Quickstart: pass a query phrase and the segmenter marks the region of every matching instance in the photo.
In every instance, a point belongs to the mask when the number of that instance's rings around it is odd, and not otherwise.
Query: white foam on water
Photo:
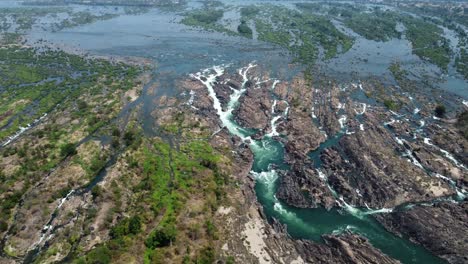
[[[319,169],[316,169],[317,172],[320,179],[325,180],[327,179],[326,175]]]
[[[425,125],[425,121],[423,120],[418,121],[420,122],[420,127],[424,127]]]
[[[318,128],[321,130],[319,130],[322,135],[324,135],[325,139],[329,138],[328,137],[327,133],[325,132],[327,131],[322,130],[322,127]]]
[[[19,129],[16,133],[9,137],[7,139],[5,142],[3,142],[1,146],[4,147],[11,143],[12,142],[24,133],[35,125],[37,124],[47,116],[47,113],[46,113],[40,117],[41,118],[36,119],[25,127],[19,127]]]
[[[294,213],[285,209],[281,202],[277,198],[275,194],[275,183],[278,178],[278,174],[277,174],[276,170],[272,169],[272,170],[260,172],[250,171],[251,175],[258,181],[265,185],[267,189],[267,193],[268,197],[273,197],[273,209],[283,217],[287,219],[289,222],[293,222],[299,225],[303,228],[309,230],[313,229],[313,227],[307,224]]]
[[[339,119],[338,121],[340,125],[341,129],[343,129],[345,127],[345,123],[347,119],[348,118],[344,115],[342,115]]]
[[[348,213],[356,217],[361,218],[363,217],[363,215],[359,209],[355,207],[354,207],[346,202],[343,198],[344,197],[340,197],[339,200],[337,200],[340,206],[345,209]],[[340,201],[342,202],[339,202]]]
[[[356,114],[361,115],[362,115],[366,112],[367,106],[365,103],[361,103],[361,107],[362,109],[359,113],[355,108],[354,110]]]
[[[445,150],[437,146],[430,142],[432,140],[429,138],[424,138],[424,143],[428,145],[436,148],[441,152],[442,152],[447,159],[448,159],[456,166],[464,169],[467,170],[466,166],[458,161],[452,154]]]
[[[271,89],[274,90],[275,89],[277,84],[281,82],[279,80],[275,80],[272,85]]]
[[[190,97],[186,104],[190,106],[192,106],[193,102],[194,102],[195,96],[196,93],[192,90],[191,90],[189,94],[190,94]]]
[[[361,131],[364,131],[364,125],[363,124],[359,124],[361,125],[359,126]]]
[[[385,126],[391,125],[397,121],[395,119],[391,119],[391,121],[387,122],[384,123]]]
[[[407,149],[404,155],[402,156],[408,157],[410,162],[414,164],[416,166],[424,170],[423,166],[421,164],[414,156],[411,151]]]
[[[73,194],[74,190],[71,190],[65,197],[61,199],[58,206],[57,205],[57,209],[61,208],[65,202],[67,199],[68,201],[69,196]]]
[[[287,117],[289,112],[290,107],[289,106],[285,109],[284,113],[284,117]]]
[[[466,105],[464,106],[468,107],[468,101],[464,100],[462,101],[463,105]]]
[[[395,137],[396,142],[401,145],[403,145],[404,144],[403,140],[397,137]]]
[[[435,177],[439,178],[448,182],[453,186],[457,188],[458,189],[456,186],[456,182],[449,178],[445,176],[438,173],[433,173],[435,174],[431,174]]]
[[[263,183],[267,188],[268,192],[271,192],[273,195],[274,193],[274,186],[275,182],[278,178],[278,174],[277,174],[276,170],[272,169],[272,170],[260,172],[251,171],[250,174],[258,181]]]
[[[466,170],[467,169],[465,165],[461,164],[456,158],[447,151],[443,149],[439,148],[439,149],[445,156],[447,158],[458,167],[462,168]]]
[[[361,194],[359,189],[355,189],[356,192],[359,197],[362,197],[362,194]]]
[[[339,102],[337,108],[337,110],[344,109],[345,109],[345,103],[341,104],[343,103]]]
[[[282,117],[280,116],[274,116],[276,117],[272,118],[271,123],[271,132],[265,135],[269,137],[279,136],[279,133],[277,131],[277,126],[276,122]]]
[[[242,86],[239,90],[234,89],[234,91],[231,95],[226,111],[223,111],[221,104],[214,90],[213,85],[215,84],[217,77],[218,77],[224,74],[224,66],[214,66],[211,68],[205,70],[201,73],[191,74],[190,76],[200,81],[207,87],[209,94],[213,101],[213,107],[216,111],[223,125],[228,129],[230,133],[240,137],[244,142],[250,141],[252,145],[254,141],[250,140],[250,137],[246,137],[242,132],[241,128],[231,120],[232,113],[238,101],[241,96],[246,90],[245,86],[248,81],[247,72],[252,68],[257,66],[253,64],[249,64],[248,66],[239,70],[239,74],[243,77],[243,81]],[[202,79],[203,76],[206,80]]]
[[[311,111],[312,117],[313,119],[317,119],[317,116],[315,114],[315,108],[313,105]]]
[[[277,104],[277,100],[275,99],[272,105],[271,112],[273,115],[275,112],[275,108]]]
[[[391,110],[389,110],[390,113],[398,117],[402,117],[403,115],[397,113]]]
[[[346,227],[341,227],[332,231],[332,234],[335,235],[339,235],[347,231],[351,231],[358,230],[358,228],[352,225],[346,225]]]
[[[378,214],[385,213],[389,213],[393,212],[394,209],[392,208],[383,208],[379,209],[371,210],[364,213],[367,215]]]
[[[435,120],[440,120],[442,119],[435,116],[433,116],[431,117]]]
[[[29,249],[29,250],[33,250],[38,248],[40,244],[51,239],[53,236],[54,235],[50,233],[53,229],[54,226],[51,224],[46,224],[42,229],[40,239],[33,243]],[[74,192],[74,190],[71,190],[67,195],[60,200],[55,210],[56,210],[60,209],[63,205]]]
[[[342,202],[338,204],[350,214],[356,217],[361,219],[368,215],[378,214],[389,213],[393,212],[393,208],[370,209],[370,207],[366,205],[368,209],[367,210],[363,210],[348,204],[342,197],[338,200]]]
[[[413,112],[414,114],[418,114],[420,111],[420,109],[419,108],[415,108]]]

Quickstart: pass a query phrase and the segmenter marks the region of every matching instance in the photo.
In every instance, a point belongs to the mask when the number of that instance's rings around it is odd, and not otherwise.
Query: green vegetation
[[[243,36],[248,38],[252,38],[252,33],[253,35],[252,29],[247,25],[246,21],[242,20],[241,23],[238,27],[238,32]]]
[[[76,149],[75,144],[71,143],[67,143],[60,146],[60,155],[64,157],[71,155],[75,155],[77,153]]]
[[[148,248],[153,250],[159,247],[166,247],[170,245],[176,238],[177,232],[174,222],[169,222],[171,223],[164,223],[162,224],[153,231],[147,239],[145,243]]]
[[[0,84],[2,96],[0,100],[0,142],[17,131],[21,127],[25,127],[32,122],[57,107],[63,100],[78,98],[83,90],[92,91],[97,94],[104,86],[98,82],[104,81],[102,75],[107,74],[105,82],[110,89],[115,90],[119,89],[128,90],[134,86],[129,80],[137,76],[139,69],[121,65],[123,64],[114,65],[102,60],[90,60],[58,51],[49,50],[38,52],[29,48],[9,47],[0,49],[0,55],[3,59],[0,63]],[[87,120],[90,132],[103,125],[96,115],[88,115]],[[86,104],[78,103],[79,110],[84,117],[86,113]]]
[[[124,217],[110,228],[110,240],[100,245],[80,258],[76,263],[94,263],[103,259],[111,263],[136,245],[141,245],[146,248],[145,253],[145,263],[157,263],[169,255],[189,263],[212,263],[216,255],[211,242],[218,239],[219,230],[211,219],[225,196],[224,189],[227,183],[227,178],[218,166],[222,157],[205,140],[191,140],[181,144],[179,150],[173,148],[167,143],[159,139],[151,139],[145,138],[131,154],[124,155],[130,162],[127,171],[133,171],[138,172],[139,181],[132,189],[136,203],[132,204],[131,217]],[[179,248],[187,248],[185,253],[179,252]],[[204,223],[204,232],[199,224]]]
[[[402,19],[406,27],[406,36],[413,46],[413,53],[422,58],[425,59],[438,66],[443,70],[447,70],[447,67],[450,61],[451,51],[448,40],[443,37],[443,30],[437,26],[429,22],[407,16]]]
[[[5,46],[0,49],[0,119],[0,142],[4,142],[6,138],[32,122],[47,113],[47,119],[42,120],[40,129],[32,128],[27,139],[11,143],[0,150],[3,159],[8,160],[8,163],[0,162],[1,179],[0,186],[0,197],[3,201],[0,210],[0,222],[8,223],[12,208],[17,205],[23,193],[36,183],[67,158],[86,172],[84,180],[93,179],[104,165],[107,159],[105,150],[96,155],[98,147],[92,142],[83,144],[80,148],[74,143],[104,127],[118,112],[123,105],[120,99],[124,92],[138,84],[137,78],[144,69],[119,63],[111,63],[105,60],[88,59],[58,51],[44,49],[40,51],[16,46]],[[51,195],[51,202],[65,196],[71,188],[66,186]],[[87,157],[83,153],[95,145],[94,154]]]
[[[397,22],[395,14],[387,11],[381,11],[378,7],[368,11],[366,8],[362,6],[349,4],[335,3],[324,4],[310,3],[299,3],[295,5],[299,8],[307,12],[319,12],[327,14],[341,20],[344,24],[355,32],[367,39],[378,41],[386,41],[392,38],[400,38],[400,33],[396,30]]]
[[[411,2],[403,6],[402,8],[407,11],[422,15],[426,15],[432,17],[438,17],[445,21],[454,22],[459,23],[467,27],[468,27],[468,15],[466,11],[463,6],[455,2],[450,3],[450,2],[445,3],[441,4],[433,4],[435,3],[420,5],[422,4],[411,3]]]
[[[32,27],[36,22],[39,18],[50,15],[56,15],[59,13],[64,13],[68,11],[67,9],[55,7],[43,8],[17,7],[12,8],[0,8],[0,26],[0,33],[6,32],[12,29],[12,27],[16,25],[14,32],[23,32],[32,28]]]
[[[110,236],[114,239],[121,238],[125,236],[132,235],[137,235],[141,230],[141,218],[138,216],[134,216],[130,218],[126,218],[120,221],[118,224],[111,228],[110,232]]]
[[[208,8],[209,9],[204,9],[191,11],[185,14],[185,17],[181,21],[181,23],[190,26],[195,27],[202,28],[206,30],[220,32],[225,33],[229,35],[235,35],[236,33],[226,28],[222,25],[217,22],[223,17],[224,11],[216,9]]]
[[[401,81],[407,77],[408,73],[407,71],[401,68],[401,64],[397,62],[393,62],[389,67],[389,69],[392,74],[397,81]]]
[[[397,102],[394,101],[390,99],[386,99],[385,101],[384,99],[384,105],[389,109],[395,111],[399,109],[400,107]]]
[[[343,53],[350,49],[353,43],[353,39],[339,31],[326,17],[306,12],[301,12],[283,7],[277,6],[269,6],[261,10],[256,19],[256,29],[259,35],[259,39],[268,42],[274,43],[290,50],[299,62],[306,64],[313,64],[318,57],[318,45],[324,49],[324,59],[329,59],[334,57],[339,53]]]
[[[253,19],[260,11],[260,8],[252,5],[253,6],[250,6],[242,7],[240,10],[241,17],[249,19]]]
[[[63,30],[61,29],[92,23],[101,20],[107,20],[118,16],[122,13],[117,12],[100,14],[89,11],[82,11],[74,12],[72,8],[54,7],[47,6],[49,7],[26,7],[4,8],[0,8],[0,33],[26,33],[26,31],[31,30],[33,25],[41,18],[46,17],[55,21],[50,23],[45,23],[42,27],[47,30],[56,31]],[[139,14],[147,11],[149,9],[145,9],[136,7],[127,7],[123,10],[125,14]]]
[[[422,5],[408,4],[402,7],[404,10],[423,16],[425,21],[429,21],[433,23],[447,28],[454,31],[457,35],[459,39],[458,44],[458,54],[455,54],[455,66],[458,72],[463,75],[465,79],[468,79],[468,64],[467,66],[468,56],[467,52],[468,48],[468,36],[466,30],[461,25],[468,27],[468,18],[467,11],[463,12],[463,6],[456,3],[448,3],[441,5],[432,4]]]
[[[444,117],[445,113],[446,113],[446,109],[445,105],[441,104],[439,104],[435,107],[434,111],[435,115],[440,118]]]
[[[457,71],[463,75],[465,79],[467,79],[468,81],[468,49],[466,48],[460,48],[459,54],[458,55],[455,60],[455,65],[457,69]]]
[[[372,13],[353,13],[351,17],[350,17],[345,20],[345,24],[354,31],[367,39],[378,41],[386,41],[392,38],[401,38],[401,33],[396,30],[397,23],[396,18],[391,12],[385,12],[377,11]]]
[[[99,14],[97,15],[89,12],[81,11],[82,12],[73,13],[69,13],[69,18],[63,20],[57,23],[56,23],[52,26],[53,30],[54,31],[58,31],[63,29],[77,26],[86,24],[90,24],[97,21],[102,20],[106,20],[114,18],[118,16],[117,14]]]
[[[336,3],[319,4],[313,3],[302,3],[297,5],[299,9],[312,13],[317,12],[325,13],[344,24],[355,32],[369,40],[382,41],[386,41],[392,38],[400,38],[402,33],[397,30],[397,25],[400,23],[405,28],[403,32],[408,40],[412,43],[413,53],[419,57],[436,65],[446,72],[452,53],[448,40],[444,37],[443,30],[435,24],[436,20],[415,17],[404,13],[386,10],[384,11],[377,7],[368,7],[363,5]],[[461,63],[459,72],[463,72],[463,63]],[[463,60],[460,58],[459,62]],[[459,29],[458,31],[464,31]]]
[[[318,50],[320,45],[324,50],[324,58],[329,59],[335,57],[338,53],[343,53],[350,49],[353,43],[353,39],[340,32],[327,18],[310,13],[304,13],[281,6],[269,5],[261,8],[254,6],[245,6],[240,9],[241,23],[237,29],[238,33],[225,28],[220,22],[224,12],[220,9],[206,8],[202,10],[196,10],[186,13],[184,19],[180,22],[186,25],[203,28],[203,29],[226,33],[232,35],[238,34],[248,38],[252,38],[253,29],[248,26],[249,22],[253,23],[258,34],[258,39],[278,45],[289,50],[294,56],[298,62],[310,65],[314,64],[318,56]]]

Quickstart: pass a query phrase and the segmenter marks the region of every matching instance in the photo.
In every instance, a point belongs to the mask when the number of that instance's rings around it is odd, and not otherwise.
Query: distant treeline
[[[39,0],[37,1],[34,0],[30,1],[25,1],[24,4],[29,5],[65,5],[70,4],[93,5],[107,5],[128,6],[168,6],[181,5],[185,4],[185,0],[125,0]]]

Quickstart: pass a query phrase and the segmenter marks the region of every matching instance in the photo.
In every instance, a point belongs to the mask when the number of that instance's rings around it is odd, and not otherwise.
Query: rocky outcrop
[[[337,192],[345,197],[347,201],[363,206],[367,205],[374,208],[393,207],[403,203],[410,202],[424,201],[455,193],[446,183],[434,177],[429,176],[418,165],[407,161],[417,158],[413,157],[402,157],[406,155],[412,155],[412,151],[405,146],[399,145],[386,129],[381,126],[376,115],[372,113],[366,113],[365,131],[356,131],[352,134],[343,136],[339,142],[339,151],[325,151],[321,157],[323,164],[324,171],[328,176],[330,183]]]
[[[300,156],[304,157],[311,151],[317,148],[324,139],[322,135],[317,127],[311,124],[311,119],[310,115],[306,112],[298,111],[293,108],[290,112],[287,122],[281,125],[279,131],[287,136],[287,141],[285,146],[288,154],[292,156]]]
[[[444,150],[449,152],[456,159],[462,164],[468,167],[468,140],[461,135],[457,130],[448,126],[441,128],[437,125],[430,125],[428,128],[428,132],[429,136],[433,142],[433,144]]]
[[[296,247],[300,254],[307,263],[341,263],[345,264],[352,263],[367,263],[380,264],[401,263],[383,254],[380,250],[376,249],[369,243],[367,239],[355,234],[347,232],[340,235],[326,235],[322,237],[325,243],[326,244],[320,244],[309,241],[299,241],[296,243]]]
[[[306,168],[280,172],[279,185],[278,189],[276,193],[277,198],[293,206],[303,208],[311,208],[324,207],[328,209],[334,205],[335,201],[333,195],[327,186],[325,180],[321,178],[318,172],[310,167],[304,167]]]
[[[261,130],[267,127],[271,118],[272,101],[270,96],[270,92],[266,89],[255,89],[251,87],[246,91],[244,96],[240,99],[239,103],[239,107],[234,111],[234,116],[236,117],[236,121],[242,126],[246,128],[250,128],[257,129]]]
[[[394,212],[390,214],[379,215],[377,218],[388,230],[401,235],[410,237],[411,240],[424,246],[436,255],[445,259],[451,263],[468,263],[468,225],[466,221],[468,214],[468,202],[463,202],[459,204],[444,202],[429,206],[416,206],[409,210]]]

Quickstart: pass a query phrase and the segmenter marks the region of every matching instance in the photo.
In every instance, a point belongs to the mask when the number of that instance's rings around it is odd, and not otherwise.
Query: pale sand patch
[[[298,258],[290,262],[290,264],[303,264],[306,262],[300,257],[302,256],[298,256]]]
[[[434,185],[430,187],[430,191],[434,194],[434,196],[438,197],[442,196],[446,194],[448,190],[447,189],[436,185],[435,187]]]
[[[265,237],[264,232],[265,227],[264,224],[252,207],[251,210],[251,214],[253,217],[245,224],[245,228],[242,232],[242,234],[245,238],[244,242],[244,246],[248,249],[250,253],[258,258],[259,263],[272,263],[272,259],[266,250],[267,246],[264,240]]]
[[[233,208],[231,207],[225,207],[221,206],[217,211],[218,214],[223,215],[227,215],[231,212]]]
[[[228,251],[229,249],[229,247],[227,243],[223,245],[221,249],[225,251]]]
[[[139,96],[138,92],[139,88],[137,87],[134,88],[125,92],[124,97],[125,98],[129,98],[130,100],[128,101],[132,102],[136,100]]]
[[[450,169],[450,173],[451,177],[455,179],[456,180],[458,180],[462,178],[462,173],[460,169],[458,167],[452,166]]]

